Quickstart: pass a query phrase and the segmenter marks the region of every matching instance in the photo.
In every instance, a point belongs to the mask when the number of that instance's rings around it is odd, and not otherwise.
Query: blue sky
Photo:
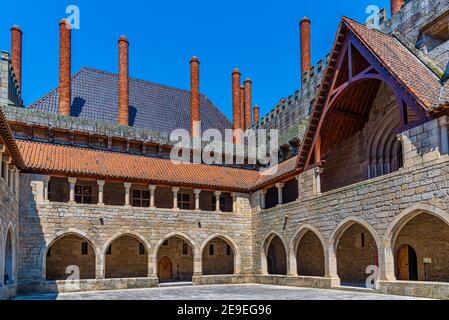
[[[389,9],[389,0],[295,1],[235,0],[179,1],[115,1],[97,0],[43,1],[21,1],[19,9],[16,1],[5,1],[0,12],[0,49],[10,51],[10,27],[14,24],[20,25],[24,33],[23,84],[24,102],[28,105],[58,85],[58,21],[68,15],[64,12],[68,5],[78,5],[81,13],[81,29],[73,32],[72,73],[76,72],[84,65],[112,72],[117,72],[117,39],[124,33],[130,41],[130,76],[185,89],[189,89],[189,60],[194,54],[201,59],[201,92],[205,94],[230,118],[232,114],[231,75],[233,68],[237,67],[241,70],[243,79],[248,77],[253,80],[253,101],[261,106],[262,116],[270,111],[279,100],[292,94],[300,85],[299,29],[298,24],[303,15],[311,18],[312,60],[314,64],[329,52],[341,16],[345,15],[363,22],[367,19],[366,8],[369,4]]]

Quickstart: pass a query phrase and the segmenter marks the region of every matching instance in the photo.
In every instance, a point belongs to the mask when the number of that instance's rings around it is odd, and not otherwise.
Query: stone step
[[[160,283],[159,286],[160,287],[181,287],[192,286],[194,285],[193,282],[168,282],[164,283]]]

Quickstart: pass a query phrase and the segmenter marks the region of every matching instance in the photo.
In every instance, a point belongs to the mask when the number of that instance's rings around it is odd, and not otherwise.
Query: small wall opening
[[[234,254],[234,250],[230,244],[224,240],[220,238],[215,238],[210,241],[206,245],[203,250],[202,257],[202,262],[203,266],[202,269],[203,275],[225,275],[234,274],[234,262],[235,257]]]
[[[193,273],[193,249],[188,242],[179,237],[171,237],[162,243],[158,250],[157,259],[157,265],[159,281],[165,282],[192,281]]]

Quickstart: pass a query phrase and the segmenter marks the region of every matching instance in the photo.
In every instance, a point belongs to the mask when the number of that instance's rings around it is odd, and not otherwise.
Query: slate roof
[[[130,125],[141,128],[168,133],[179,128],[190,130],[190,95],[189,91],[179,89],[141,80],[130,78],[129,85],[130,98],[129,103]],[[118,115],[118,75],[90,68],[84,68],[72,76],[72,116],[108,123],[116,124]],[[232,128],[231,124],[222,112],[205,96],[201,95],[200,104],[203,129],[215,128],[223,132],[225,129]],[[53,113],[57,113],[58,105],[58,89],[55,89],[28,107],[30,108]]]

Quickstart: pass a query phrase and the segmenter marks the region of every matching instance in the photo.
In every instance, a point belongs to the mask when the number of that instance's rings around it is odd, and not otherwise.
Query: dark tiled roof
[[[190,130],[190,95],[189,91],[179,89],[131,78],[129,84],[130,96],[130,125],[156,131],[169,133],[175,129],[181,128]],[[72,116],[108,123],[117,123],[118,111],[118,78],[116,74],[110,73],[89,68],[83,68],[72,77]],[[221,131],[232,127],[231,123],[218,108],[214,106],[206,96],[202,95],[200,101],[203,130],[215,128]],[[31,105],[30,108],[48,112],[57,113],[58,105],[58,88],[48,94]]]

